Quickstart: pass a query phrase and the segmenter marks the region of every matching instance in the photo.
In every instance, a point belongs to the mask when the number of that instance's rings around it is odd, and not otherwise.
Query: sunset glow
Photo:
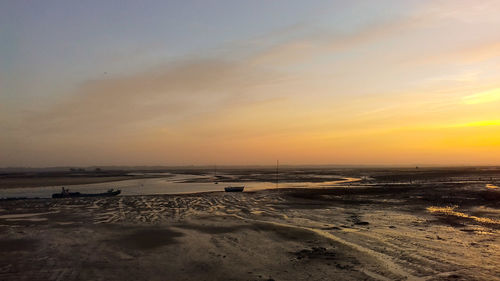
[[[498,1],[379,1],[355,1],[348,4],[343,1],[255,1],[241,2],[223,1],[190,3],[154,1],[144,7],[134,0],[122,5],[82,2],[76,8],[69,4],[43,1],[42,12],[34,12],[41,3],[8,1],[0,4],[1,37],[3,45],[0,51],[0,166],[115,165],[129,164],[140,165],[273,164],[277,158],[288,164],[328,164],[459,165],[500,164],[500,51]]]
[[[500,100],[500,89],[496,89],[492,90],[464,97],[463,100],[465,104],[474,104],[485,103],[494,102]]]

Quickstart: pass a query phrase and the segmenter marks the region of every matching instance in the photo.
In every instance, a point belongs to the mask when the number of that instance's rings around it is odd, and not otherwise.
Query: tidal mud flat
[[[500,197],[495,188],[488,188],[475,174],[467,179],[427,177],[419,182],[393,181],[375,178],[332,188],[266,190],[233,194],[218,192],[175,195],[121,196],[109,198],[37,199],[0,202],[0,280],[500,280]]]

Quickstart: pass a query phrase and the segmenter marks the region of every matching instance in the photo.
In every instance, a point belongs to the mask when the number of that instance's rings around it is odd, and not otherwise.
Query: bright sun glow
[[[484,121],[479,121],[464,123],[453,126],[451,127],[475,127],[494,126],[500,126],[500,120],[482,120]]]

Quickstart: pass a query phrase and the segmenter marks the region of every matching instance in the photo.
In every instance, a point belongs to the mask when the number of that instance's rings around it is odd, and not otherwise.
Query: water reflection
[[[447,216],[465,219],[469,219],[474,221],[477,222],[492,225],[500,225],[500,220],[484,217],[482,217],[471,215],[461,212],[455,210],[459,207],[455,205],[456,206],[437,207],[439,206],[431,206],[427,208],[427,211],[434,214]]]
[[[220,182],[217,185],[212,182],[206,182],[206,177],[197,175],[168,174],[168,177],[135,179],[101,183],[72,185],[66,187],[72,191],[76,191],[84,193],[97,193],[104,192],[111,188],[120,189],[122,195],[139,195],[172,194],[206,192],[223,191],[225,186],[236,185],[245,185],[245,191],[252,191],[276,188],[275,183],[269,182],[260,182],[256,181],[250,182]],[[20,188],[16,188],[0,190],[0,198],[11,197],[29,197],[50,198],[53,193],[59,193],[61,190],[61,185],[56,186]],[[342,180],[319,182],[283,182],[279,183],[279,188],[325,188],[340,184],[360,180],[356,178],[346,178]]]

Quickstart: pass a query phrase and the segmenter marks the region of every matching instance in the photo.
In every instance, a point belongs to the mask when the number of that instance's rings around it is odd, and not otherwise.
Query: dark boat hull
[[[235,187],[225,187],[225,192],[243,192],[244,188],[244,186],[239,186]]]
[[[78,192],[70,192],[65,194],[61,193],[58,193],[52,194],[52,198],[65,198],[84,197],[104,197],[115,196],[121,193],[121,190],[116,190],[116,191],[100,193],[91,194],[87,194]]]

